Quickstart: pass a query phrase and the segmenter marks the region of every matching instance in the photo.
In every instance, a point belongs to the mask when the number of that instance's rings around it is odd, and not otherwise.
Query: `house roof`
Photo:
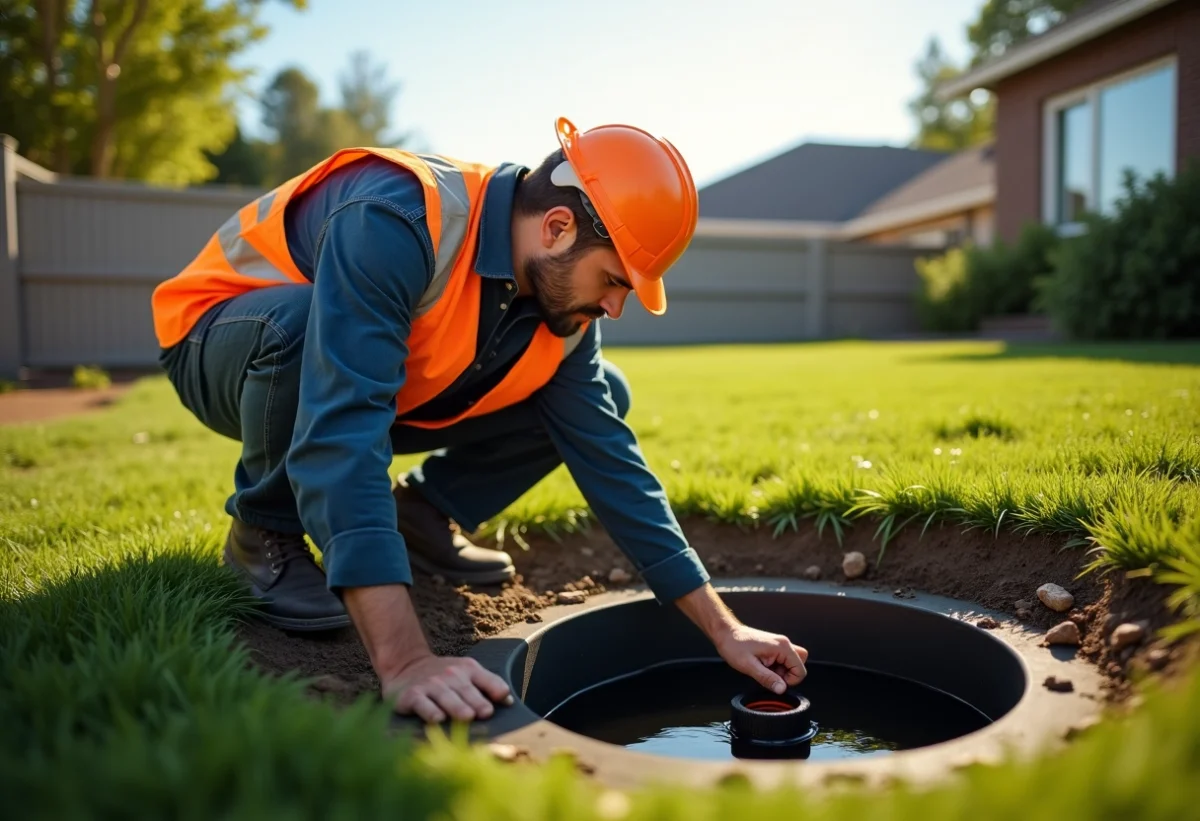
[[[869,205],[946,158],[946,153],[886,146],[862,146],[807,143],[703,188],[699,192],[700,218],[823,223],[841,223],[856,217]]]
[[[994,183],[994,145],[989,143],[953,154],[877,200],[863,211],[864,216],[882,213],[924,202],[958,192]]]
[[[990,143],[952,154],[869,205],[860,215],[845,227],[843,234],[852,238],[900,226],[938,218],[947,214],[987,205],[994,200],[995,190],[994,146]]]
[[[999,81],[1061,54],[1172,3],[1176,0],[1095,0],[1048,30],[1009,49],[1000,56],[945,82],[938,87],[937,96],[944,101],[963,96],[978,88],[992,89]]]

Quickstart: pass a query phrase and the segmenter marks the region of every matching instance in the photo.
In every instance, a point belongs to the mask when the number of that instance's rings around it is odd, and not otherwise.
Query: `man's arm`
[[[564,360],[552,380],[538,393],[538,408],[550,436],[586,500],[617,545],[629,557],[659,601],[672,601],[702,630],[728,664],[777,692],[802,680],[807,651],[782,637],[742,625],[709,584],[709,577],[694,550],[688,546],[661,484],[647,465],[632,429],[618,414],[602,367],[599,322],[592,322],[576,350]]]
[[[405,543],[398,529],[388,470],[393,459],[389,430],[395,419],[396,395],[404,382],[412,313],[430,279],[433,261],[422,224],[376,200],[347,203],[328,218],[314,266],[314,291],[306,333],[297,417],[286,465],[303,524],[323,553],[330,589],[340,591],[386,693],[401,712],[414,712],[432,722],[450,716],[464,720],[490,715],[492,707],[479,691],[498,701],[509,696],[506,684],[471,660],[434,658],[407,593],[412,580]]]
[[[601,354],[599,322],[592,322],[575,350],[560,365],[553,378],[536,395],[536,406],[550,437],[589,506],[662,603],[672,601],[704,585],[710,578],[696,553],[689,547],[660,483],[648,467],[633,432],[617,412],[604,372]]]

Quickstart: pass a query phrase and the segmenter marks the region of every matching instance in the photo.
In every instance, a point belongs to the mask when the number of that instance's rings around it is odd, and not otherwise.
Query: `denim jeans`
[[[209,311],[182,342],[162,352],[160,360],[183,405],[211,430],[242,443],[242,453],[234,471],[234,491],[227,501],[225,511],[243,522],[284,532],[304,532],[285,466],[296,418],[300,373],[312,286],[299,284],[261,288],[228,300]],[[469,418],[451,426],[432,430],[394,423],[390,435],[394,454],[431,453],[407,478],[436,506],[468,532],[504,510],[562,462],[538,417],[532,399],[487,415]],[[618,412],[624,417],[630,406],[630,388],[623,374],[609,362],[603,363]]]

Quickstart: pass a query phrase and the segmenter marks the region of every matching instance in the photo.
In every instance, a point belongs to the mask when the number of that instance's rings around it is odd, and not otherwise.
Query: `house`
[[[938,92],[945,101],[964,96],[981,87],[995,93],[997,102],[995,145],[995,229],[998,236],[1011,242],[1026,222],[1043,221],[1066,234],[1079,231],[1079,215],[1085,210],[1109,213],[1122,193],[1123,170],[1130,169],[1143,178],[1160,171],[1172,176],[1190,159],[1200,157],[1200,0],[1107,0],[1090,4],[1057,25],[945,84]]]
[[[991,242],[994,184],[991,146],[953,153],[898,147],[807,143],[700,189],[700,235],[743,236],[787,236],[935,248],[966,241]]]
[[[980,245],[991,244],[994,232],[995,169],[993,144],[988,144],[954,153],[876,200],[842,228],[839,236],[846,240],[936,248],[956,245],[968,241]]]

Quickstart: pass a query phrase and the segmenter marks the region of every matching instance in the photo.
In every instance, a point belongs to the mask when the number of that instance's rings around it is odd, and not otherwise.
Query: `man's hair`
[[[514,212],[521,216],[537,216],[553,208],[563,206],[568,207],[574,215],[577,228],[575,243],[567,253],[572,259],[577,259],[591,249],[599,247],[613,247],[613,242],[597,233],[592,218],[582,204],[583,192],[574,187],[555,185],[551,180],[551,174],[556,167],[565,160],[564,152],[560,149],[548,155],[539,166],[527,173],[517,187],[514,202]]]

